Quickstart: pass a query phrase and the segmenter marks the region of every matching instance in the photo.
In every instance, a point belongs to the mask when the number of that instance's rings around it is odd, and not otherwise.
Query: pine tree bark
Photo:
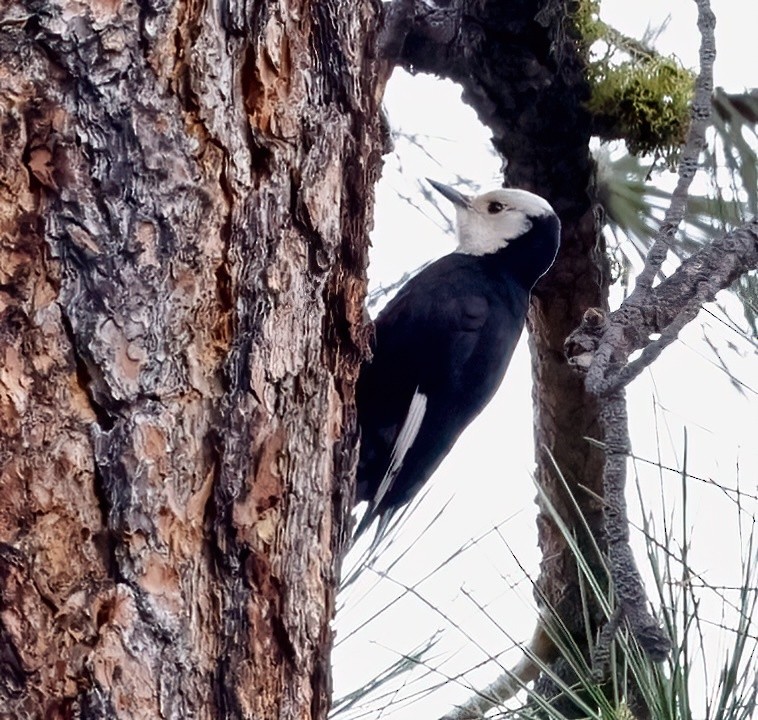
[[[196,2],[27,0],[0,9],[0,716],[18,718],[325,718],[328,705],[330,635],[340,547],[345,535],[355,453],[353,385],[364,348],[362,311],[367,240],[382,149],[372,43],[379,3]]]

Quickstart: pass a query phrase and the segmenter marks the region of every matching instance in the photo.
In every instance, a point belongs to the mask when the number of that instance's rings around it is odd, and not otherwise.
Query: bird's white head
[[[503,248],[512,240],[524,234],[531,228],[534,219],[556,214],[550,204],[542,197],[522,189],[497,189],[472,197],[467,196],[452,188],[428,179],[430,184],[455,205],[457,219],[456,228],[459,246],[458,252],[474,255],[484,255],[492,253]]]

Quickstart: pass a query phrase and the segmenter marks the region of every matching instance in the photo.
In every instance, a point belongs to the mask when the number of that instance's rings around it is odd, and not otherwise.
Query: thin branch
[[[580,327],[569,336],[565,346],[571,363],[581,368],[588,368],[586,383],[589,391],[601,397],[625,386],[658,357],[664,348],[674,341],[683,327],[696,316],[703,304],[713,300],[718,292],[731,286],[740,276],[758,267],[758,219],[754,219],[713,242],[685,260],[671,276],[650,290],[645,305],[630,304],[628,300],[616,311],[607,317],[597,310],[588,311]],[[642,356],[622,367],[621,362],[637,349],[643,349]],[[649,336],[660,333],[660,337],[651,342]],[[621,368],[612,373],[611,364]]]
[[[714,30],[716,19],[711,9],[709,0],[695,0],[698,7],[698,19],[697,23],[701,36],[701,42],[699,51],[700,71],[695,87],[695,95],[691,108],[691,121],[687,139],[680,158],[678,172],[678,181],[662,223],[647,258],[643,269],[636,281],[636,287],[631,297],[633,302],[638,298],[642,299],[650,288],[666,257],[667,252],[674,239],[675,234],[684,216],[690,186],[699,166],[699,155],[706,145],[705,135],[709,122],[712,103],[711,98],[713,91],[713,66],[716,54]]]
[[[700,305],[690,304],[676,316],[672,322],[664,329],[659,338],[648,345],[644,348],[640,357],[630,362],[625,366],[605,385],[604,392],[613,392],[625,387],[659,357],[663,350],[676,340],[680,331],[699,313]]]

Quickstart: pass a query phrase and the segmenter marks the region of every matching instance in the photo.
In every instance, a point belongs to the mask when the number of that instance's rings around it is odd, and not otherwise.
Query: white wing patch
[[[426,411],[427,403],[427,397],[419,392],[417,388],[411,400],[406,418],[393,447],[388,468],[371,503],[373,508],[377,507],[390,488],[401,468],[404,458],[416,439]]]

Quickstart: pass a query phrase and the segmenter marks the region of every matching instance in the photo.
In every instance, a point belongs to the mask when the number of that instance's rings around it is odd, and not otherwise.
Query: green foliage
[[[758,155],[756,151],[758,136],[758,90],[754,89],[744,93],[732,94],[727,93],[721,88],[716,88],[713,95],[713,111],[711,119],[716,133],[717,142],[713,148],[707,146],[704,157],[706,168],[716,168],[723,165],[728,172],[729,177],[728,188],[733,196],[741,196],[744,200],[745,215],[758,215]],[[716,185],[720,198],[723,194],[717,181]]]
[[[691,533],[688,513],[687,488],[692,479],[687,473],[687,445],[685,436],[681,489],[682,507],[678,512],[664,513],[662,542],[645,508],[645,499],[638,481],[637,488],[643,512],[643,531],[657,599],[654,604],[660,608],[664,625],[674,645],[671,655],[664,664],[652,664],[622,624],[612,644],[605,683],[598,684],[596,668],[590,667],[569,635],[549,622],[546,627],[576,679],[570,687],[554,675],[551,668],[538,663],[560,691],[560,697],[545,698],[528,689],[526,706],[513,710],[502,709],[500,717],[518,720],[567,720],[556,702],[561,697],[590,720],[634,720],[634,705],[646,716],[660,720],[692,720],[692,703],[698,695],[705,694],[703,720],[752,720],[758,707],[758,638],[754,632],[758,607],[758,519],[742,502],[740,491],[736,491],[734,521],[740,526],[742,578],[736,588],[713,587],[689,563]],[[615,601],[597,580],[595,567],[547,498],[542,494],[542,500],[573,551],[586,597],[592,597],[610,619]],[[724,630],[717,674],[713,681],[698,671],[712,652],[703,634],[703,626],[711,623],[702,608],[707,595],[720,601],[722,622],[727,616],[734,624],[721,626]],[[672,529],[677,513],[684,537],[678,539]]]
[[[629,151],[635,155],[652,154],[662,157],[669,166],[675,165],[679,149],[685,140],[689,124],[689,105],[694,89],[694,73],[683,67],[675,57],[663,57],[647,46],[646,42],[628,38],[600,20],[598,0],[581,0],[574,16],[574,21],[579,37],[580,46],[587,57],[591,95],[587,106],[593,115],[595,131],[603,139],[624,139]],[[608,50],[600,57],[593,47],[601,42]]]
[[[672,58],[651,55],[637,57],[615,66],[606,60],[590,64],[590,77],[592,93],[588,106],[592,113],[601,120],[600,125],[605,128],[609,138],[619,137],[624,139],[630,154],[656,154],[662,156],[669,166],[675,163],[680,146],[684,143],[689,124],[689,105],[694,85],[694,75]]]

